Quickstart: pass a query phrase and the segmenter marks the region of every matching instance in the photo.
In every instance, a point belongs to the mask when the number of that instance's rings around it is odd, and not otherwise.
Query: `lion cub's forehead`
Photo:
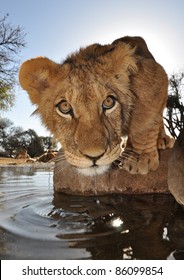
[[[72,103],[72,105],[75,105],[77,101],[77,103],[82,103],[95,102],[101,102],[105,97],[106,99],[107,92],[107,88],[105,82],[99,77],[93,73],[89,70],[84,68],[85,69],[76,69],[70,73],[61,86],[62,93],[64,93],[65,97],[66,98],[68,102]]]

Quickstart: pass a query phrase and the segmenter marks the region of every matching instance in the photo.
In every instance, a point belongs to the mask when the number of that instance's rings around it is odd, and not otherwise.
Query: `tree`
[[[57,141],[52,138],[54,137],[48,136],[40,136],[40,139],[42,143],[42,147],[43,146],[45,151],[47,151],[49,149],[56,150],[58,149],[57,145]]]
[[[0,145],[7,153],[8,151],[9,156],[12,156],[14,152],[16,152],[17,149],[21,147],[21,143],[18,136],[23,132],[22,128],[20,127],[14,127],[12,122],[8,119],[6,119],[0,118]]]
[[[23,29],[19,26],[14,27],[7,22],[8,14],[0,19],[0,110],[6,110],[13,106],[14,102],[15,96],[13,92],[14,87],[16,84],[16,78],[18,70],[18,63],[19,61],[18,56],[21,50],[26,46],[25,39],[26,34]]]
[[[7,137],[8,136],[10,127],[13,125],[13,121],[12,123],[9,119],[3,118],[0,117],[0,146],[3,146],[4,144],[4,142]]]
[[[39,137],[35,131],[31,129],[29,129],[25,131],[20,127],[16,127],[9,119],[6,119],[0,118],[0,146],[7,152],[10,157],[17,154],[18,151],[22,149],[26,149],[27,150],[29,155],[32,157],[40,156],[44,151],[44,147],[42,141],[42,137]]]
[[[23,147],[20,137],[21,133],[22,135],[23,129],[20,127],[13,127],[13,125],[10,129],[10,132],[6,138],[4,139],[3,146],[7,152],[8,152],[10,157],[11,157],[18,152],[17,151]]]
[[[165,124],[167,128],[173,137],[176,138],[178,137],[179,133],[184,126],[184,106],[182,102],[182,97],[184,97],[184,72],[172,74],[169,80],[169,92],[167,104],[165,120]]]
[[[42,144],[42,142],[40,138],[34,130],[30,129],[28,129],[28,130],[24,132],[24,135],[27,139],[27,143],[25,148],[27,148],[28,153],[31,157],[35,157],[39,156],[44,153],[44,148]]]

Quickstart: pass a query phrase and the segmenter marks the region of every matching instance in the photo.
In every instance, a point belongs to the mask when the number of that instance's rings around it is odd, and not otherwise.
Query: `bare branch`
[[[26,46],[25,39],[26,34],[23,29],[19,26],[14,27],[7,22],[8,14],[0,19],[0,109],[7,109],[12,106],[14,98],[13,97],[13,89],[17,81],[17,77],[19,58],[19,54],[22,49]]]
[[[181,129],[184,125],[184,106],[181,100],[184,95],[184,86],[183,88],[184,82],[184,72],[180,72],[172,75],[171,76],[169,80],[169,96],[168,96],[166,117],[164,118],[166,123],[165,124],[167,128],[170,132],[173,137],[177,138]]]

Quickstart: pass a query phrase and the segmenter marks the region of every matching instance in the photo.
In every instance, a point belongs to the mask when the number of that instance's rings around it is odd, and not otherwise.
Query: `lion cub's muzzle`
[[[65,156],[68,162],[72,165],[76,167],[78,172],[83,173],[81,174],[89,176],[94,175],[99,175],[107,171],[110,167],[112,163],[113,162],[118,158],[121,152],[120,145],[118,144],[112,148],[108,147],[107,151],[98,155],[93,156],[85,155],[78,151],[77,153],[75,150],[75,154],[68,151],[65,151]]]

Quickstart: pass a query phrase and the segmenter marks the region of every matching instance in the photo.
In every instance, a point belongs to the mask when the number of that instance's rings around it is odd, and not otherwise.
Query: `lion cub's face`
[[[120,154],[121,126],[121,106],[115,93],[113,92],[98,81],[96,81],[94,76],[90,73],[88,74],[83,70],[76,73],[71,73],[62,84],[62,88],[58,93],[57,97],[54,102],[53,117],[55,120],[55,126],[54,130],[56,136],[62,144],[64,149],[66,158],[69,163],[77,167],[79,171],[85,174],[101,173],[108,169],[110,165]]]
[[[120,154],[120,146],[122,131],[126,126],[128,122],[128,116],[132,101],[128,92],[129,78],[129,66],[134,67],[134,61],[130,55],[132,51],[125,46],[128,54],[123,56],[121,54],[121,60],[129,62],[122,64],[117,57],[113,59],[112,54],[101,58],[97,61],[94,59],[81,59],[81,52],[72,60],[67,62],[62,65],[57,64],[45,58],[39,58],[28,61],[23,64],[20,71],[20,82],[23,88],[27,90],[33,103],[38,104],[38,111],[44,123],[62,144],[67,161],[85,175],[103,174],[109,168],[112,162],[118,158]]]

